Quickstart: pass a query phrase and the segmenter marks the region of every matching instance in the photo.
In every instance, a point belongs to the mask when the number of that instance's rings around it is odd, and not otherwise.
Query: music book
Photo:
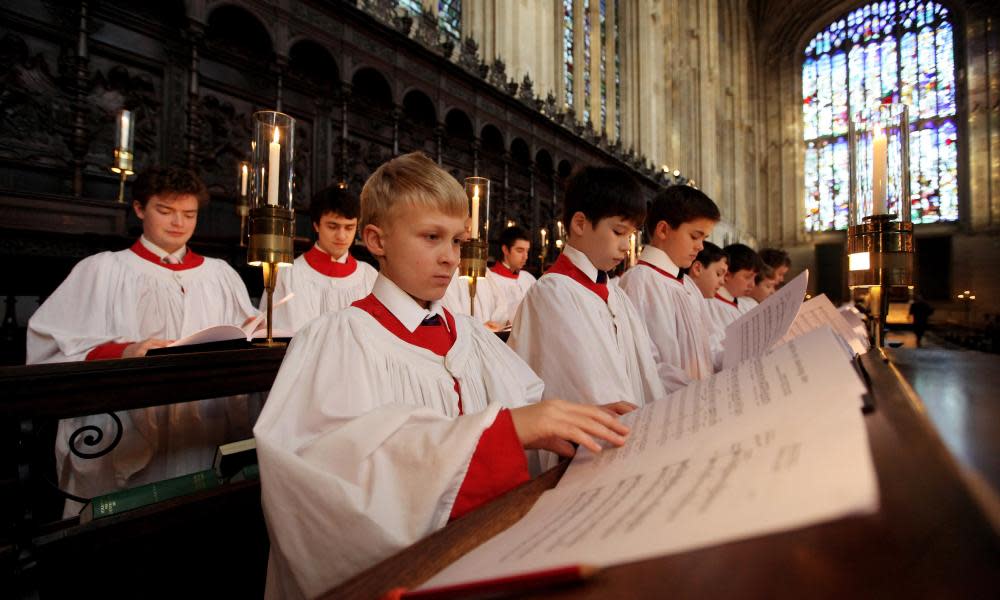
[[[257,463],[257,459],[255,437],[246,439],[218,446],[213,463],[213,470],[220,479],[227,479],[246,467]]]
[[[803,272],[748,312],[742,315],[727,326],[723,343],[723,369],[730,369],[740,362],[758,357],[778,343],[787,333],[795,320],[803,301],[807,288],[809,272],[805,269]]]
[[[822,326],[735,367],[694,383],[621,418],[632,428],[625,446],[595,454],[581,448],[556,487],[545,492],[522,520],[472,551],[425,583],[424,587],[443,586],[573,564],[605,567],[805,526],[841,517],[876,512],[879,504],[878,488],[862,414],[858,407],[865,388],[829,326]]]

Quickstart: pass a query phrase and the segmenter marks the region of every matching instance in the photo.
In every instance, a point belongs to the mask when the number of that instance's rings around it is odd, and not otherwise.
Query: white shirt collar
[[[158,257],[162,261],[165,256],[172,255],[180,264],[186,254],[186,245],[181,247],[180,249],[172,253],[167,252],[149,240],[144,235],[140,235],[140,243],[148,250]]]
[[[678,279],[681,270],[670,258],[664,251],[649,244],[647,244],[641,253],[639,259],[648,263],[668,273]]]
[[[564,247],[563,253],[571,262],[575,266],[579,269],[592,281],[596,283],[599,271],[584,253],[567,243]]]
[[[448,325],[441,300],[431,301],[429,309],[424,309],[410,295],[405,292],[394,282],[380,273],[377,277],[372,290],[373,295],[398,319],[409,332],[414,332],[424,319],[432,315],[439,315],[447,329]]]
[[[316,250],[330,257],[331,262],[334,262],[342,264],[346,264],[349,253],[349,251],[345,251],[340,258],[335,259],[328,253],[321,248],[316,243],[314,246]]]
[[[725,286],[721,286],[718,291],[717,294],[727,301],[732,302],[736,302],[736,299],[729,291]]]

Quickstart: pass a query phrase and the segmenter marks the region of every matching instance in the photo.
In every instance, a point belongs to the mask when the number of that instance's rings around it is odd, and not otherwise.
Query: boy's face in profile
[[[132,203],[137,216],[142,222],[144,236],[151,242],[168,253],[173,253],[184,247],[192,236],[196,225],[199,206],[197,197],[191,194],[158,194],[150,197],[144,209],[137,200]]]
[[[629,236],[638,229],[636,224],[619,216],[606,217],[599,220],[595,226],[582,212],[578,212],[573,215],[570,225],[570,243],[577,249],[586,254],[596,268],[603,271],[609,271],[613,269],[624,259],[629,248]]]
[[[460,243],[468,237],[467,229],[468,217],[463,215],[452,215],[413,206],[402,206],[395,209],[380,226],[366,225],[363,236],[367,247],[380,262],[381,272],[425,308],[433,301],[442,298],[449,285],[460,258]]]
[[[747,296],[754,287],[756,272],[750,269],[742,269],[734,273],[728,271],[725,277],[724,285],[729,292],[736,298]]]
[[[506,246],[500,246],[503,254],[504,261],[510,269],[516,272],[523,268],[528,259],[530,251],[530,241],[518,238],[510,247]]]
[[[312,225],[317,233],[317,241],[319,248],[335,259],[339,259],[344,253],[348,251],[354,240],[358,222],[357,218],[349,219],[341,214],[333,212],[327,212],[320,217],[319,222]]]
[[[696,284],[704,298],[713,298],[724,283],[725,276],[728,271],[728,263],[725,257],[706,266],[697,261],[693,262],[689,275]]]
[[[758,302],[763,302],[764,300],[775,292],[778,282],[777,278],[764,278],[760,283],[756,284],[748,295]]]
[[[662,232],[663,240],[658,246],[666,253],[674,264],[683,269],[691,266],[698,254],[704,247],[704,240],[714,230],[715,222],[706,218],[699,217],[687,222],[682,223],[675,229],[663,220],[657,226],[658,230]]]

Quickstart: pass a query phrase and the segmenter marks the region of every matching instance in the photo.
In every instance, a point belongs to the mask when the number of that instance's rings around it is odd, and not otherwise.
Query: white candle
[[[122,110],[120,118],[120,138],[118,147],[123,150],[129,151],[130,149],[129,141],[130,133],[130,111]]]
[[[275,126],[273,140],[269,145],[268,178],[268,185],[267,204],[273,206],[278,206],[278,194],[280,179],[279,168],[280,170],[280,151],[281,147],[279,142],[280,138],[279,129]]]
[[[885,214],[887,210],[887,139],[881,127],[875,133],[872,149],[872,199],[873,205],[872,210],[873,214]]]
[[[634,233],[630,235],[630,249],[629,266],[633,266],[637,263],[636,246],[636,234]]]
[[[246,196],[247,192],[248,174],[248,168],[246,164],[241,164],[241,196]]]
[[[547,231],[544,227],[540,231],[541,245],[543,248],[546,246],[547,238]]]
[[[471,236],[474,240],[479,238],[479,192],[478,185],[474,185],[473,197],[472,197],[471,220]]]

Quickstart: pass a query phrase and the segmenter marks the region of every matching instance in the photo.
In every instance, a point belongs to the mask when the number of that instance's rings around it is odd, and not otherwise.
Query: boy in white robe
[[[697,293],[695,294],[701,309],[702,320],[713,358],[713,364],[715,372],[721,370],[723,355],[722,338],[725,332],[718,329],[714,319],[710,312],[710,306],[706,301],[715,297],[722,286],[728,269],[728,259],[723,249],[708,241],[704,241],[702,249],[686,273],[686,277],[695,283]]]
[[[760,265],[760,271],[756,274],[754,287],[750,291],[746,297],[741,299],[739,303],[741,314],[748,312],[757,306],[776,291],[778,283],[775,273],[775,269],[762,261]]]
[[[728,269],[721,287],[713,298],[706,300],[710,314],[718,331],[722,332],[743,313],[739,304],[747,296],[754,285],[755,277],[760,268],[760,258],[754,250],[743,244],[730,244],[723,249],[727,257]]]
[[[199,208],[209,201],[205,185],[190,171],[174,168],[153,168],[138,176],[133,186],[133,209],[142,222],[143,234],[129,250],[105,252],[83,259],[29,320],[27,338],[27,364],[135,357],[207,327],[225,324],[240,325],[257,315],[240,276],[224,261],[200,256],[185,246],[195,230]],[[60,489],[84,498],[210,468],[217,445],[249,436],[252,424],[245,397],[236,396],[118,412],[124,433],[119,444],[104,457],[88,459],[75,455],[69,448],[70,435],[87,425],[103,430],[106,441],[114,438],[117,428],[107,414],[60,420],[55,449],[57,473]],[[105,447],[88,448],[78,439],[74,448],[88,455]],[[74,514],[82,505],[67,500],[66,515]]]
[[[475,319],[450,313],[439,303],[459,262],[459,245],[467,236],[469,206],[461,185],[425,155],[413,152],[385,163],[370,177],[361,194],[362,238],[381,266],[372,294],[343,310],[320,317],[298,332],[292,341],[255,430],[261,473],[263,507],[271,543],[266,598],[314,597],[439,528],[449,521],[528,479],[524,448],[545,448],[570,456],[573,442],[598,450],[597,439],[621,446],[628,431],[612,413],[626,411],[628,406],[588,407],[559,400],[539,402],[543,385],[530,368]]]
[[[509,327],[526,292],[537,279],[524,269],[530,254],[531,244],[528,233],[520,227],[513,226],[505,229],[500,236],[502,258],[495,263],[487,272],[485,292],[491,295],[495,307],[490,320],[504,327]]]
[[[313,248],[296,258],[292,266],[279,269],[274,296],[276,301],[285,298],[290,292],[295,295],[289,300],[273,308],[274,328],[295,332],[311,320],[327,312],[339,310],[368,295],[377,275],[376,270],[368,264],[356,260],[349,251],[355,239],[359,210],[359,198],[335,185],[318,193],[311,201],[310,212],[314,230],[317,234],[317,241]],[[266,311],[266,298],[262,298],[260,309]]]
[[[763,263],[774,269],[774,276],[776,280],[776,289],[781,287],[791,266],[791,260],[789,254],[785,250],[774,248],[764,248],[759,251],[759,255]]]
[[[586,167],[572,176],[566,184],[564,222],[569,224],[568,239],[562,253],[546,273],[529,289],[516,315],[508,343],[545,382],[545,397],[554,396],[588,404],[622,401],[640,406],[664,396],[664,388],[659,376],[649,335],[636,309],[620,287],[607,284],[607,272],[623,260],[629,248],[629,237],[645,219],[645,201],[638,185],[626,171],[616,168]]]
[[[646,221],[646,228],[650,238],[639,257],[638,263],[623,274],[620,285],[632,301],[646,325],[658,356],[658,367],[667,392],[672,392],[715,372],[709,337],[705,335],[703,307],[704,301],[697,286],[683,271],[691,266],[721,216],[718,208],[712,200],[702,192],[689,186],[671,186],[658,193],[650,206]]]

